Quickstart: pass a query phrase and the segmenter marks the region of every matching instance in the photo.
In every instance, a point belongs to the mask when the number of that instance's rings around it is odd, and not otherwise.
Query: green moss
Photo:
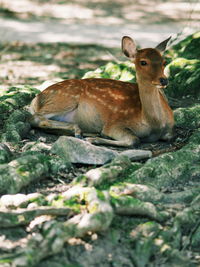
[[[103,191],[97,190],[97,194],[98,198],[102,201],[105,201],[106,199]]]
[[[143,164],[138,162],[133,162],[130,167],[127,171],[127,176],[130,172],[131,173],[139,169],[143,166]]]
[[[135,68],[134,66],[131,62],[127,62],[119,63],[110,62],[105,65],[93,71],[91,71],[87,73],[82,77],[85,78],[106,78],[124,81],[135,82]]]
[[[74,185],[79,185],[86,186],[87,184],[87,180],[88,180],[86,176],[82,175],[80,175],[74,179],[71,184]]]
[[[19,192],[21,188],[29,184],[30,182],[38,180],[49,175],[49,169],[50,165],[49,161],[49,157],[40,153],[36,153],[33,155],[24,155],[12,161],[7,164],[4,164],[0,165],[0,193],[9,193],[11,194]]]
[[[10,114],[10,112],[14,111],[17,109],[21,108],[30,103],[30,102],[35,96],[35,95],[39,93],[40,91],[34,88],[30,87],[26,87],[20,88],[12,87],[7,90],[5,90],[1,93],[0,98],[0,116],[1,122],[2,124],[2,120],[6,119]]]
[[[56,195],[53,199],[51,199],[48,203],[49,206],[53,206],[61,208],[64,207],[68,207],[74,211],[74,212],[79,213],[83,210],[87,209],[86,208],[86,202],[83,195],[83,198],[80,197],[80,195],[77,195],[72,197],[68,199],[67,199],[62,195],[58,194],[60,195]]]
[[[192,236],[192,240],[191,244],[193,248],[199,249],[200,245],[200,226],[198,227],[197,228]]]
[[[46,156],[38,153],[39,154],[35,154],[35,156],[29,155],[24,156],[18,159],[15,166],[17,172],[22,175],[26,177],[32,175],[40,176],[41,172],[42,174],[44,170],[44,167],[47,171],[49,168],[49,157]]]
[[[48,206],[48,202],[46,198],[44,197],[46,196],[41,195],[38,197],[36,197],[29,200],[28,204],[33,203],[35,203],[39,206]]]
[[[132,167],[132,164],[130,160],[127,156],[121,155],[119,156],[114,158],[110,163],[106,164],[101,167],[93,169],[92,169],[84,175],[79,176],[72,182],[73,186],[75,184],[80,184],[83,186],[94,186],[100,190],[105,190],[109,188],[115,181],[121,181],[125,179],[128,175],[128,174]],[[95,176],[96,178],[95,171],[98,175],[98,179],[94,180],[90,178],[94,176]],[[136,164],[137,168],[140,164]]]
[[[200,130],[196,130],[194,134],[190,138],[188,144],[184,146],[181,150],[171,153],[167,153],[160,156],[156,158],[152,158],[145,163],[143,167],[129,175],[129,181],[131,182],[133,181],[139,183],[143,183],[148,185],[152,185],[159,189],[168,187],[179,186],[185,184],[189,181],[196,180],[200,175],[200,164],[199,166],[200,158]]]
[[[0,164],[6,163],[10,161],[12,157],[12,154],[8,147],[4,144],[0,144]]]
[[[67,207],[68,207],[73,210],[73,211],[77,213],[81,212],[81,209],[83,209],[83,207],[80,203],[79,199],[76,196],[71,198],[67,200],[65,199],[60,195],[58,196],[56,197],[58,198],[51,200],[53,201],[49,203],[50,206],[54,206],[58,208]]]
[[[200,60],[190,60],[182,58],[178,58],[174,60],[167,66],[166,71],[168,72],[169,78],[169,85],[167,88],[166,93],[168,96],[175,97],[180,97],[190,95],[194,96],[196,98],[200,97],[199,83],[200,79]]]
[[[112,191],[110,191],[111,199],[111,204],[114,206],[119,206],[117,205],[124,206],[129,206],[127,207],[142,205],[143,202],[136,198],[134,198],[131,196],[121,196],[117,194]]]
[[[90,214],[93,214],[98,213],[99,209],[99,202],[94,202],[87,207],[87,208]]]
[[[65,161],[61,158],[59,157],[51,156],[50,161],[50,174],[51,176],[55,176],[56,174],[64,172],[64,173],[69,170],[70,170],[72,166],[71,163]]]
[[[30,125],[28,121],[29,121],[30,117],[30,113],[26,112],[28,111],[21,110],[17,110],[12,113],[11,114],[7,120],[4,126],[4,134],[3,134],[1,139],[5,142],[7,141],[16,143],[26,136],[30,129]]]
[[[30,103],[33,97],[40,91],[36,89],[31,87],[18,88],[12,87],[2,93],[0,97],[0,122],[3,126],[4,133],[1,138],[5,142],[7,141],[16,143],[26,136],[30,129],[30,124],[29,126],[28,120],[30,119],[30,115],[27,111],[23,110],[18,110]]]
[[[176,126],[189,129],[195,129],[200,127],[200,105],[194,105],[193,107],[185,108],[179,108],[174,111],[175,122]]]
[[[13,259],[0,259],[0,264],[2,264],[2,266],[4,266],[4,264],[9,263],[9,265],[7,265],[8,266],[10,265],[10,263],[12,264]],[[5,266],[6,266],[6,265]]]
[[[187,59],[200,59],[200,48],[199,50],[200,44],[200,32],[197,32],[187,37],[181,41],[177,44],[172,47],[167,53],[170,56],[174,58],[179,57],[183,57]]]

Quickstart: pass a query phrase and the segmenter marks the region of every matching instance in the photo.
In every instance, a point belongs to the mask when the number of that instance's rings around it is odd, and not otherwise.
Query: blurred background
[[[190,33],[199,27],[200,11],[200,4],[198,0],[192,0],[188,1],[180,0],[110,0],[75,0],[71,1],[63,0],[0,0],[0,12],[1,16],[0,23],[0,29],[1,39],[9,41],[18,40],[29,42],[51,42],[90,43],[101,44],[112,47],[118,47],[122,35],[133,35],[142,45],[154,45],[162,39],[172,34],[176,34],[181,32]]]
[[[154,46],[171,35],[175,38],[177,37],[181,38],[198,30],[200,25],[200,2],[196,0],[185,1],[181,0],[75,0],[13,0],[0,0],[0,27],[1,45],[0,50],[1,64],[0,81],[5,85],[22,84],[27,83],[33,85],[37,85],[46,80],[54,78],[79,78],[87,71],[95,68],[114,58],[121,59],[120,48],[121,39],[123,35],[131,35],[137,42],[142,47]]]

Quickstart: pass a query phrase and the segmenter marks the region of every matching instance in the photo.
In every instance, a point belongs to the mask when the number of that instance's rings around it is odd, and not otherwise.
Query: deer
[[[162,42],[154,48],[150,48],[138,49],[134,40],[128,36],[122,37],[122,50],[125,56],[135,64],[136,78],[137,83],[125,82],[117,80],[98,78],[76,79],[69,79],[53,84],[37,95],[32,101],[30,107],[30,111],[32,115],[31,122],[32,127],[55,132],[60,131],[66,135],[74,135],[79,138],[84,136],[86,141],[98,145],[108,145],[120,147],[134,147],[139,141],[144,142],[154,142],[158,140],[168,141],[173,137],[174,119],[173,112],[168,103],[163,90],[168,85],[168,80],[164,73],[165,61],[163,54],[171,37]]]

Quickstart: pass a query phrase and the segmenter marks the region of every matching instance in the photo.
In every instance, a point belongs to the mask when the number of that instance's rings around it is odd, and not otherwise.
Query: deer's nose
[[[166,78],[161,77],[160,80],[161,85],[164,86],[168,85],[168,79]]]

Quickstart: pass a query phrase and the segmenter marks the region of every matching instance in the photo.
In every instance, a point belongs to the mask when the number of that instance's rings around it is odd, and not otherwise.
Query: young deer
[[[162,91],[168,82],[166,77],[163,72],[165,62],[161,54],[165,49],[169,38],[161,43],[155,48],[137,49],[135,43],[130,37],[124,36],[122,39],[122,49],[125,55],[135,63],[137,84],[108,79],[99,79],[93,78],[80,80],[76,79],[66,80],[50,86],[34,98],[31,104],[31,111],[33,115],[31,122],[32,126],[55,131],[62,130],[65,134],[78,136],[82,133],[89,137],[86,133],[101,135],[101,137],[90,137],[85,139],[94,144],[103,144],[128,147],[133,145],[140,139],[143,141],[153,142],[159,139],[168,140],[172,137],[174,122],[173,113]],[[102,137],[109,137],[112,139],[103,138]]]

